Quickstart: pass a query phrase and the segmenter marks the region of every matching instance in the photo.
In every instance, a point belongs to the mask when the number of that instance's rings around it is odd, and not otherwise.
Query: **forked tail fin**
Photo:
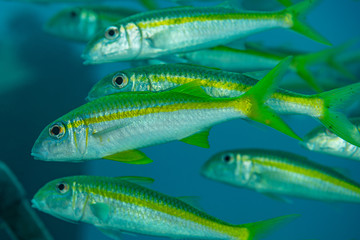
[[[283,5],[283,6],[288,7],[294,4],[292,2],[291,0],[279,0],[277,1]]]
[[[288,69],[292,60],[292,57],[288,57],[283,60],[274,68],[260,81],[248,91],[244,94],[236,99],[234,103],[236,108],[242,113],[251,119],[261,123],[269,126],[279,131],[296,139],[301,140],[301,139],[277,114],[264,104],[266,101],[276,89],[280,79],[284,76]]]
[[[323,44],[332,46],[331,45],[331,43],[324,37],[311,27],[307,25],[304,21],[304,15],[314,7],[319,1],[320,0],[306,0],[299,3],[289,7],[282,11],[286,14],[288,15],[285,15],[290,17],[286,20],[291,24],[291,29],[316,41]]]
[[[352,84],[351,85],[312,96],[312,97],[320,99],[323,101],[323,106],[322,113],[318,118],[321,123],[327,128],[341,138],[350,143],[356,146],[360,147],[360,133],[358,127],[351,123],[348,119],[343,113],[336,111],[339,109],[345,108],[347,104],[351,104],[354,101],[359,100],[360,94],[360,83]]]
[[[315,64],[321,63],[325,63],[329,67],[333,68],[345,76],[355,81],[356,77],[352,74],[340,63],[335,59],[338,55],[355,43],[355,41],[353,40],[333,48],[329,48],[324,50],[312,53],[306,54],[301,55],[294,57],[294,61],[296,68],[297,74],[307,82],[314,90],[318,92],[322,92],[322,88],[317,84],[315,78],[308,69],[308,66]]]
[[[248,230],[248,236],[247,240],[258,240],[263,238],[267,235],[271,233],[273,231],[277,230],[277,228],[281,227],[286,224],[292,221],[301,215],[293,214],[291,215],[287,215],[258,222],[239,225],[238,226],[238,227],[243,228],[247,228]],[[241,239],[245,239],[243,238],[238,238]]]

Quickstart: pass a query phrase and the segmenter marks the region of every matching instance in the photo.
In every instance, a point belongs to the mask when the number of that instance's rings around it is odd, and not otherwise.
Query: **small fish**
[[[360,161],[360,148],[348,142],[337,136],[329,130],[321,126],[315,128],[305,136],[304,141],[300,144],[309,150],[328,154],[336,156]],[[358,127],[358,131],[360,131],[360,118],[354,118],[349,120]]]
[[[168,91],[150,93],[152,92],[117,93],[97,99],[78,108],[61,117],[46,127],[35,142],[31,153],[36,159],[52,161],[80,161],[103,158],[127,163],[140,164],[151,163],[150,159],[137,149],[176,140],[180,140],[186,143],[208,148],[209,144],[207,138],[211,127],[219,123],[238,118],[245,118],[254,120],[272,127],[296,139],[300,139],[279,117],[263,104],[264,100],[272,93],[276,82],[285,74],[291,61],[290,56],[278,65],[255,86],[245,94],[239,97],[231,98],[213,98],[206,94],[200,86],[200,81],[194,81]]]
[[[138,13],[138,11],[122,8],[115,7],[97,6],[79,6],[65,9],[61,11],[56,14],[48,21],[44,27],[45,31],[53,35],[67,39],[82,42],[87,42],[97,33],[107,26],[125,17]]]
[[[199,239],[248,240],[257,238],[259,234],[263,235],[275,227],[282,225],[299,216],[297,215],[289,215],[254,223],[237,225],[230,224],[211,216],[188,203],[183,200],[188,201],[189,197],[172,197],[144,187],[139,184],[152,182],[151,180],[143,177],[108,177],[86,176],[71,176],[49,182],[38,191],[32,201],[33,207],[39,210],[61,219],[77,223],[82,222],[94,225],[105,234],[114,239],[120,239],[123,232],[178,239]]]
[[[215,97],[237,97],[247,92],[258,81],[239,73],[232,73],[210,68],[186,64],[159,64],[161,65],[148,66],[130,69],[113,73],[106,76],[93,87],[90,92],[87,99],[92,100],[110,94],[119,92],[142,91],[150,91],[154,92],[167,90],[196,80],[200,80],[202,86],[208,95]],[[318,94],[310,95],[305,95],[278,88],[275,93],[266,101],[266,105],[279,114],[300,114],[310,116],[315,118],[338,135],[350,142],[360,146],[360,134],[355,126],[349,122],[345,115],[337,111],[350,102],[350,103],[358,98],[360,93],[360,83],[356,83],[345,87]]]
[[[243,12],[237,9],[223,6],[209,7],[179,7],[156,10],[138,14],[125,18],[113,25],[109,26],[91,40],[86,47],[82,56],[85,60],[84,64],[96,64],[100,63],[153,58],[170,54],[204,49],[214,47],[221,44],[225,44],[246,36],[269,29],[278,28],[289,28],[319,42],[326,44],[330,44],[326,39],[299,20],[303,14],[313,7],[313,3],[318,1],[307,0],[278,12]]]
[[[313,73],[309,69],[309,67],[320,63],[325,64],[326,67],[334,68],[345,76],[352,79],[356,78],[339,63],[335,61],[338,54],[342,53],[345,49],[349,47],[350,43],[346,43],[334,48],[327,49],[312,53],[304,53],[276,51],[270,51],[253,43],[249,43],[253,46],[246,49],[237,49],[225,46],[219,46],[209,49],[179,54],[176,55],[189,63],[201,65],[218,68],[229,71],[242,72],[250,72],[271,69],[283,59],[289,55],[294,56],[290,69],[295,72],[312,87],[315,91],[319,92],[323,91],[322,87],[316,81]],[[325,67],[322,71],[327,70]],[[249,46],[248,42],[245,46]]]
[[[246,149],[242,150],[232,150],[219,153],[215,155],[207,162],[204,165],[201,172],[205,177],[232,185],[249,188],[266,195],[278,199],[282,199],[282,195],[313,199],[318,200],[360,203],[360,185],[335,170],[310,161],[304,157],[290,153],[279,151],[256,149]]]

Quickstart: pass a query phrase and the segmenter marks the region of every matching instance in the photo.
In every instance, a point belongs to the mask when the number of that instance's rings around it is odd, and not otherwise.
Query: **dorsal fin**
[[[152,184],[154,181],[154,179],[147,177],[131,176],[118,176],[120,177],[115,177],[116,179],[123,180],[137,184],[141,185],[145,185]]]
[[[202,85],[200,80],[197,80],[190,82],[175,88],[169,91],[168,92],[185,94],[198,97],[207,99],[212,97],[208,96],[201,86],[203,86]]]
[[[178,199],[196,208],[201,209],[203,208],[200,205],[200,197],[196,196],[182,196],[180,197],[175,197]]]

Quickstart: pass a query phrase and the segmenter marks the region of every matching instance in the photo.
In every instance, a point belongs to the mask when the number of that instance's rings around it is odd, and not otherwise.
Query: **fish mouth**
[[[85,101],[90,102],[95,99],[89,96],[88,95],[85,99]]]
[[[32,151],[31,154],[31,156],[33,156],[35,160],[44,160],[45,158],[42,154]]]
[[[313,151],[315,148],[315,144],[313,143],[308,142],[304,141],[302,142],[300,142],[300,146],[302,146],[302,147],[311,151]]]
[[[36,209],[40,209],[40,207],[38,203],[35,199],[32,199],[31,202],[31,207]]]

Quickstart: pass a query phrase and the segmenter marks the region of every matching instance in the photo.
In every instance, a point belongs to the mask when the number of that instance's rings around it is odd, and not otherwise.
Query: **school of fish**
[[[230,120],[241,119],[266,125],[266,131],[276,130],[298,141],[305,149],[360,161],[360,118],[348,118],[344,109],[357,102],[360,96],[360,85],[355,74],[347,67],[351,64],[358,64],[360,53],[344,54],[355,42],[351,40],[333,48],[327,39],[306,23],[306,15],[318,4],[319,0],[287,1],[242,1],[242,6],[256,6],[250,11],[239,8],[229,1],[211,7],[183,6],[159,8],[155,1],[144,0],[140,2],[149,10],[143,11],[126,8],[87,4],[65,8],[53,16],[44,26],[44,31],[55,36],[83,44],[84,49],[81,57],[86,65],[128,61],[132,67],[110,73],[98,81],[85,97],[88,102],[66,113],[58,112],[59,117],[45,126],[33,146],[31,154],[36,160],[64,162],[80,162],[103,159],[132,164],[157,164],[157,159],[151,159],[139,149],[174,141],[179,141],[204,148],[210,148],[209,135],[212,127]],[[296,213],[256,222],[231,224],[207,213],[190,197],[173,197],[146,187],[155,180],[145,176],[69,176],[52,180],[39,189],[31,201],[32,207],[62,220],[93,225],[110,238],[120,240],[123,233],[137,234],[177,239],[242,240],[262,239],[275,229],[300,217]],[[227,150],[213,155],[198,172],[205,178],[238,187],[246,188],[287,203],[294,197],[327,202],[341,202],[360,203],[360,185],[338,169],[319,164],[295,153],[258,148]],[[298,51],[291,47],[268,48],[265,42],[244,42],[244,37],[275,28],[289,29],[321,44],[331,46],[316,52]],[[281,118],[285,115],[302,115],[313,118],[322,125],[305,135],[300,125],[294,130]],[[280,82],[288,72],[294,72],[299,81]],[[255,9],[271,9],[276,9],[268,12]],[[313,66],[317,66],[319,71],[313,71]],[[305,88],[309,94],[299,90]]]

